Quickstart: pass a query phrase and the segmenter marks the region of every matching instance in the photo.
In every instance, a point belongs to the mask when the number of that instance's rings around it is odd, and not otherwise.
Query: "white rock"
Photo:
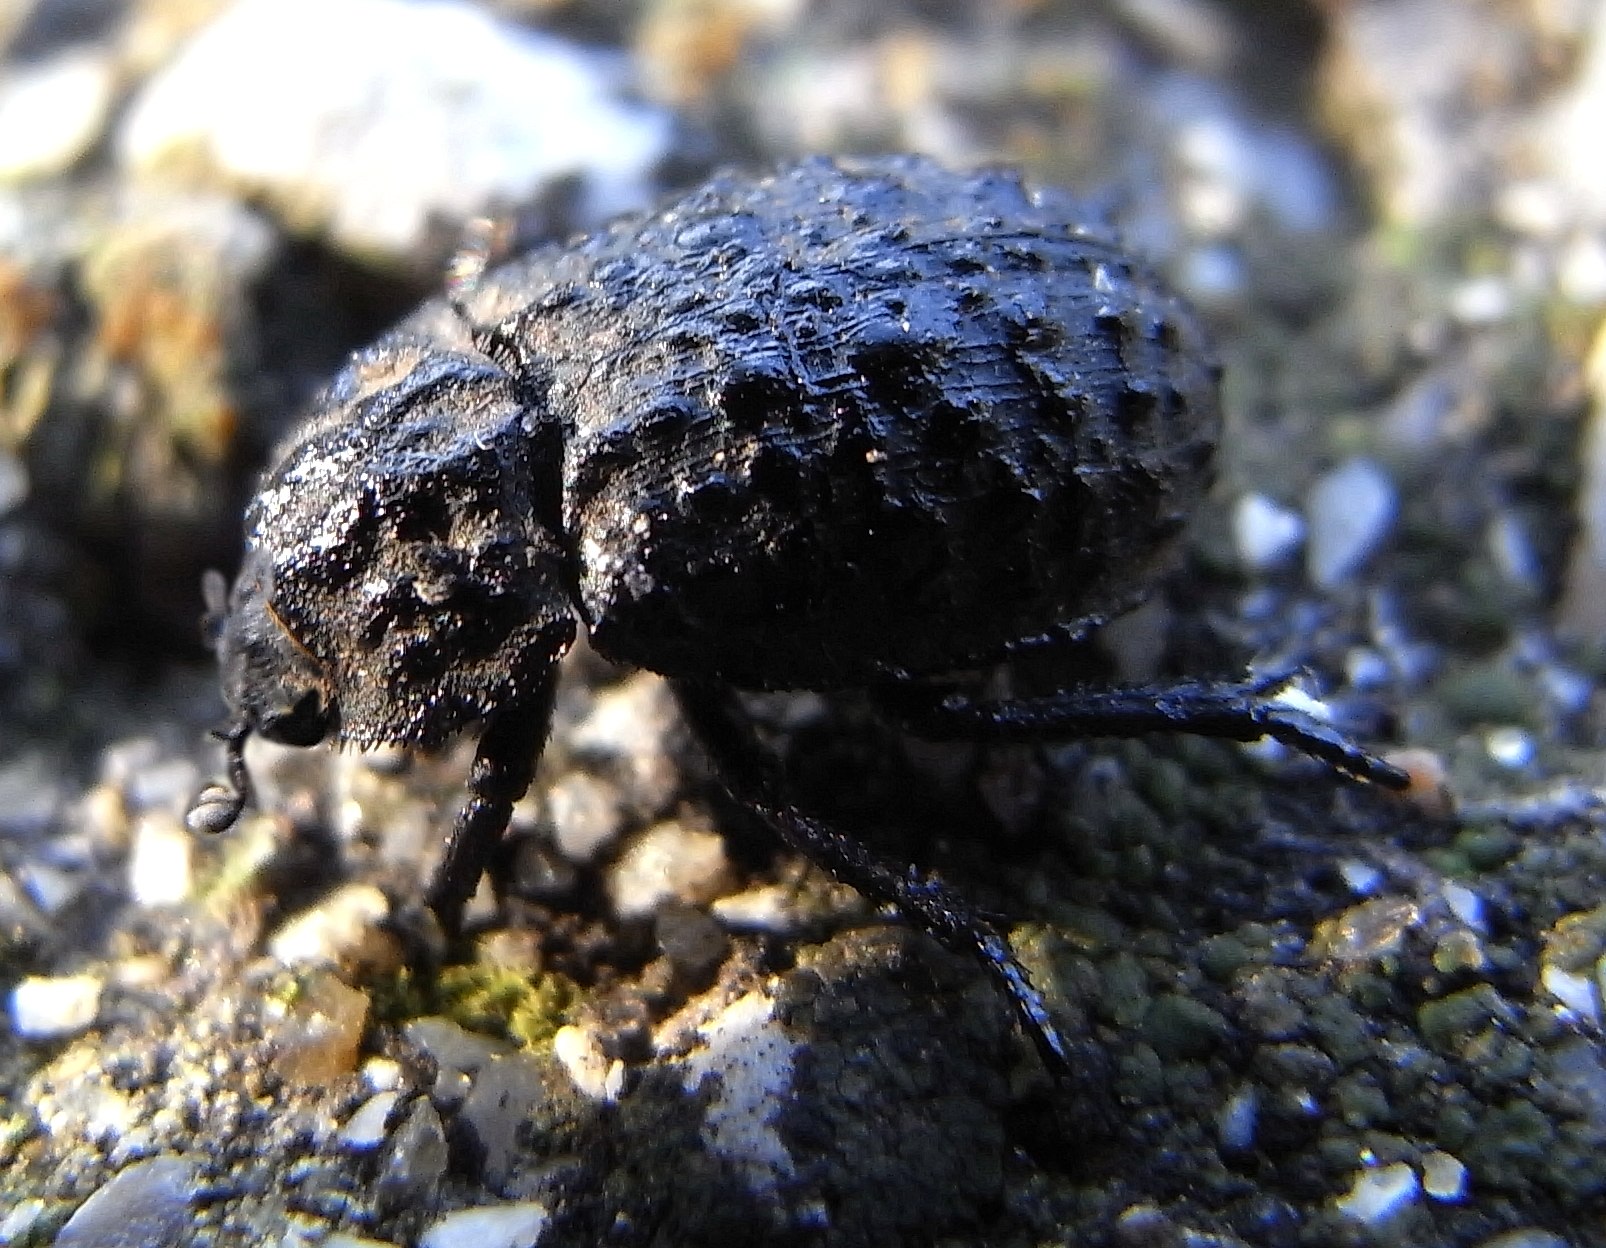
[[[374,1092],[399,1091],[402,1083],[403,1069],[399,1062],[390,1058],[378,1056],[372,1056],[364,1060],[360,1072],[364,1085]]]
[[[1491,761],[1508,770],[1522,770],[1533,762],[1537,754],[1537,744],[1532,734],[1525,729],[1514,726],[1503,726],[1488,730],[1484,737],[1485,750]]]
[[[66,170],[88,151],[105,127],[114,97],[115,71],[106,55],[80,46],[35,63],[12,63],[0,79],[0,180],[16,181],[53,175]]]
[[[710,915],[729,930],[740,932],[762,932],[780,935],[797,931],[809,918],[798,905],[794,890],[780,884],[767,884],[718,898],[709,907]]]
[[[1467,1167],[1457,1158],[1447,1152],[1432,1150],[1422,1156],[1423,1190],[1431,1199],[1442,1202],[1458,1202],[1466,1197]]]
[[[623,1088],[624,1067],[622,1061],[609,1059],[589,1031],[577,1026],[569,1025],[559,1029],[553,1039],[554,1053],[578,1089],[595,1100],[609,1102],[616,1101]]]
[[[1442,888],[1442,895],[1454,915],[1463,923],[1475,930],[1480,931],[1484,930],[1484,904],[1481,896],[1466,886],[1455,882],[1446,882]]]
[[[97,1016],[104,982],[96,975],[82,974],[73,976],[24,978],[13,990],[10,1003],[11,1026],[16,1034],[27,1039],[50,1039],[72,1035],[91,1027]]]
[[[386,1138],[386,1124],[399,1099],[399,1093],[395,1091],[385,1091],[372,1096],[360,1106],[340,1131],[339,1138],[342,1145],[354,1151],[369,1151],[379,1146]]]
[[[372,936],[389,914],[389,904],[383,893],[373,885],[354,883],[339,887],[314,907],[297,915],[285,923],[269,940],[268,951],[282,965],[299,967],[334,966],[367,947]]]
[[[1320,478],[1311,491],[1306,510],[1309,526],[1306,569],[1313,583],[1324,589],[1334,588],[1359,570],[1391,531],[1398,511],[1398,497],[1392,480],[1382,468],[1368,460],[1357,456]]]
[[[1540,978],[1542,987],[1560,1002],[1563,1007],[1574,1015],[1598,1025],[1601,1020],[1601,1009],[1593,976],[1565,970],[1556,964],[1547,964],[1542,969]]]
[[[185,900],[190,894],[193,880],[192,861],[194,838],[181,823],[165,812],[153,812],[139,818],[135,825],[128,865],[130,894],[137,904],[150,907],[176,904]]]
[[[582,772],[571,772],[559,778],[545,794],[545,810],[552,828],[554,843],[565,859],[580,866],[593,861],[615,840],[624,825],[624,815],[616,788],[598,777]]]
[[[1233,513],[1233,532],[1240,559],[1251,570],[1262,570],[1273,567],[1285,561],[1295,553],[1305,538],[1305,523],[1299,514],[1258,493],[1249,493],[1239,499]]]
[[[753,1193],[765,1193],[794,1173],[794,1161],[774,1123],[790,1089],[796,1052],[800,1047],[773,1015],[773,1001],[758,992],[739,998],[698,1030],[703,1046],[686,1058],[683,1085],[688,1092],[696,1092],[711,1075],[719,1080],[713,1099],[709,1102],[701,1134],[708,1148],[740,1169]]]
[[[445,1215],[427,1228],[418,1240],[419,1248],[531,1248],[539,1242],[548,1224],[550,1216],[545,1205],[536,1202],[517,1202],[503,1205],[461,1210]]]
[[[718,895],[729,874],[723,839],[716,833],[674,822],[653,825],[635,838],[608,873],[607,889],[617,915],[623,919],[651,916],[666,900],[675,899],[691,905],[704,905]]]
[[[581,174],[593,218],[637,206],[647,198],[648,171],[667,147],[668,119],[656,110],[623,104],[613,97],[610,61],[558,40],[521,29],[458,0],[236,0],[148,84],[131,109],[119,139],[123,160],[139,169],[206,170],[241,192],[264,195],[297,228],[323,230],[358,254],[407,254],[424,239],[433,217],[459,221],[495,202],[524,200],[554,179]]]
[[[1420,1182],[1412,1167],[1404,1162],[1363,1171],[1358,1174],[1349,1192],[1334,1201],[1338,1210],[1354,1220],[1367,1224],[1376,1224],[1387,1220],[1415,1201],[1420,1191]]]

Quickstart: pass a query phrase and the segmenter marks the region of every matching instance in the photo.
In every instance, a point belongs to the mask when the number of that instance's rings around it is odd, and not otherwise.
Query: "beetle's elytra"
[[[568,248],[541,250],[485,275],[468,300],[433,304],[350,361],[283,449],[248,512],[245,561],[225,605],[213,586],[213,629],[233,724],[229,734],[233,785],[203,794],[192,822],[227,827],[246,796],[240,745],[251,731],[298,746],[326,740],[435,746],[472,724],[482,731],[470,792],[430,902],[452,928],[532,771],[545,733],[556,665],[582,624],[601,654],[668,675],[729,785],[791,842],[855,885],[898,904],[947,941],[979,952],[1007,987],[1046,1055],[1065,1058],[1064,1044],[1004,943],[945,889],[873,860],[854,839],[791,809],[773,764],[744,731],[731,690],[869,688],[922,731],[988,733],[1002,711],[942,697],[936,678],[1006,659],[1014,648],[1079,634],[1137,601],[1207,483],[1219,426],[1216,365],[1193,315],[1062,194],[1030,191],[1011,173],[955,174],[917,157],[850,163],[811,159],[759,180],[730,175]],[[1398,773],[1325,728],[1237,686],[1193,686],[1191,700],[1158,707],[1152,691],[1081,692],[1028,711],[1032,731],[1144,731],[1166,726],[1245,738],[1271,732],[1350,771],[1397,785]]]

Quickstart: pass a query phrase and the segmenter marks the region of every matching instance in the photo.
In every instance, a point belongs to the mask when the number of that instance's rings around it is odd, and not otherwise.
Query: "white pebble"
[[[1484,903],[1478,894],[1464,885],[1453,882],[1446,882],[1442,888],[1442,894],[1451,911],[1462,923],[1475,930],[1482,931],[1484,927]]]
[[[791,1089],[798,1044],[774,1015],[774,1001],[756,991],[737,999],[698,1030],[702,1045],[686,1059],[682,1086],[693,1094],[711,1077],[716,1080],[713,1098],[709,1101],[701,1135],[707,1147],[739,1170],[753,1193],[767,1193],[796,1172],[792,1154],[774,1123]]]
[[[545,811],[553,831],[554,843],[564,858],[573,864],[584,865],[594,861],[617,837],[624,825],[624,815],[616,787],[594,776],[581,772],[572,772],[558,779],[545,794]]]
[[[1433,1200],[1450,1203],[1458,1202],[1466,1197],[1468,1168],[1457,1158],[1447,1152],[1432,1150],[1422,1156],[1423,1190]]]
[[[794,890],[778,884],[760,886],[718,898],[709,907],[710,915],[729,930],[739,932],[762,932],[780,935],[798,930],[808,919],[797,903]]]
[[[12,991],[10,1006],[12,1031],[25,1039],[51,1039],[73,1035],[90,1027],[97,1017],[104,982],[98,976],[84,974],[58,977],[26,977]]]
[[[461,1210],[445,1215],[427,1228],[418,1240],[419,1248],[533,1248],[543,1236],[550,1218],[546,1206],[537,1202],[518,1202],[503,1205]]]
[[[178,904],[190,896],[192,885],[192,856],[194,840],[183,825],[167,814],[154,812],[140,817],[135,825],[128,865],[130,894],[137,904],[149,907]]]
[[[134,101],[119,140],[124,159],[138,169],[195,168],[197,157],[230,187],[263,195],[299,229],[321,229],[358,254],[408,254],[425,240],[433,220],[463,220],[492,202],[518,202],[558,178],[581,175],[588,215],[600,218],[645,202],[649,172],[666,147],[670,127],[661,110],[621,102],[613,93],[614,63],[563,41],[526,30],[457,0],[238,0],[191,40]]]
[[[568,1025],[559,1029],[554,1037],[554,1053],[578,1089],[595,1100],[609,1102],[616,1101],[623,1088],[624,1067],[621,1061],[608,1059],[590,1032],[578,1026]]]
[[[1542,987],[1555,998],[1568,1011],[1577,1017],[1598,1025],[1601,1021],[1601,1010],[1595,982],[1591,976],[1566,970],[1556,964],[1547,964],[1542,969],[1540,978]]]
[[[1391,532],[1398,510],[1398,497],[1392,480],[1381,467],[1364,458],[1354,458],[1321,477],[1312,489],[1306,510],[1310,530],[1306,554],[1307,571],[1313,583],[1324,590],[1336,587],[1359,570]]]
[[[348,884],[336,889],[313,908],[290,919],[270,939],[267,950],[282,965],[299,967],[336,966],[349,957],[361,952],[389,914],[389,903],[379,888],[366,884]]]
[[[1272,568],[1290,558],[1305,540],[1306,527],[1303,518],[1294,510],[1283,507],[1260,493],[1249,493],[1239,499],[1233,514],[1233,530],[1239,558],[1247,568],[1258,571]]]
[[[1416,1173],[1404,1162],[1360,1172],[1348,1193],[1336,1199],[1335,1204],[1339,1211],[1358,1222],[1373,1224],[1385,1221],[1416,1201],[1421,1186]]]
[[[729,875],[723,840],[717,833],[667,821],[651,827],[634,839],[609,872],[606,885],[616,914],[624,919],[644,917],[653,914],[664,902],[673,899],[695,906],[708,904],[721,890]]]
[[[360,1071],[364,1085],[373,1092],[382,1092],[399,1090],[402,1082],[403,1068],[399,1062],[390,1058],[378,1056],[371,1056],[364,1061]]]
[[[386,1139],[386,1124],[398,1101],[400,1095],[395,1091],[384,1091],[371,1097],[361,1105],[341,1130],[339,1140],[345,1147],[354,1151],[369,1151],[378,1147]]]
[[[1503,726],[1489,730],[1484,737],[1485,750],[1490,759],[1499,766],[1508,770],[1522,770],[1533,762],[1537,753],[1537,745],[1531,733],[1524,729],[1513,726]]]
[[[1372,864],[1356,859],[1345,859],[1340,862],[1338,867],[1340,875],[1351,892],[1358,896],[1370,896],[1378,891],[1384,880],[1383,872]]]
[[[108,118],[114,94],[114,69],[104,54],[77,47],[34,64],[11,62],[0,82],[0,180],[17,181],[62,173],[84,155],[100,134]]]

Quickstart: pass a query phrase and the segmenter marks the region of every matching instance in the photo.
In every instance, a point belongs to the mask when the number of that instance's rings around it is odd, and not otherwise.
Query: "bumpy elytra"
[[[1063,194],[1030,190],[1012,173],[954,174],[919,158],[805,162],[760,179],[724,175],[666,207],[568,247],[536,252],[484,276],[467,298],[434,303],[349,362],[278,456],[248,514],[244,564],[225,605],[213,585],[213,625],[233,727],[228,732],[234,788],[211,789],[193,813],[198,826],[226,827],[246,798],[241,743],[252,732],[286,743],[437,746],[470,725],[484,726],[470,794],[429,899],[452,928],[533,769],[546,730],[555,668],[582,624],[600,654],[669,676],[732,788],[787,838],[853,884],[902,905],[947,942],[979,952],[1004,982],[1046,1054],[1065,1055],[1037,996],[999,938],[938,885],[872,859],[855,840],[790,809],[774,768],[741,736],[729,690],[873,688],[940,736],[977,709],[942,702],[936,678],[1007,659],[1013,649],[1083,633],[1141,598],[1207,483],[1218,431],[1217,366],[1194,316]],[[1272,731],[1350,770],[1395,784],[1390,769],[1330,733],[1234,688],[1200,695],[1232,724],[1190,722],[1174,701],[1082,702],[1052,730],[1142,731],[1166,725],[1241,737]]]

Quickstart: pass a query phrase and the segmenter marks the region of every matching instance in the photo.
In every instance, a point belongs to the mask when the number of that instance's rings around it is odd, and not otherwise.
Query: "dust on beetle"
[[[220,577],[208,586],[209,630],[221,664],[230,778],[198,798],[191,825],[217,831],[235,821],[249,792],[242,745],[252,732],[282,743],[435,746],[474,726],[480,733],[467,793],[427,898],[446,930],[455,930],[538,760],[549,725],[558,665],[582,625],[601,655],[665,675],[727,788],[791,846],[875,900],[892,903],[947,945],[976,954],[1005,990],[1046,1062],[1073,1073],[1080,1061],[1001,935],[941,883],[876,857],[858,838],[795,807],[776,761],[741,712],[739,690],[862,690],[919,736],[1002,738],[1185,731],[1245,740],[1271,735],[1364,779],[1402,788],[1402,773],[1252,683],[1070,690],[1034,700],[971,701],[944,678],[1002,662],[1019,649],[1077,637],[1140,600],[1207,484],[1220,427],[1216,364],[1194,315],[1065,197],[1003,172],[955,173],[916,157],[845,161],[810,159],[760,179],[722,175],[653,214],[623,221],[570,247],[540,250],[481,276],[470,299],[438,301],[351,359],[280,453],[247,513],[243,565],[225,599]]]

